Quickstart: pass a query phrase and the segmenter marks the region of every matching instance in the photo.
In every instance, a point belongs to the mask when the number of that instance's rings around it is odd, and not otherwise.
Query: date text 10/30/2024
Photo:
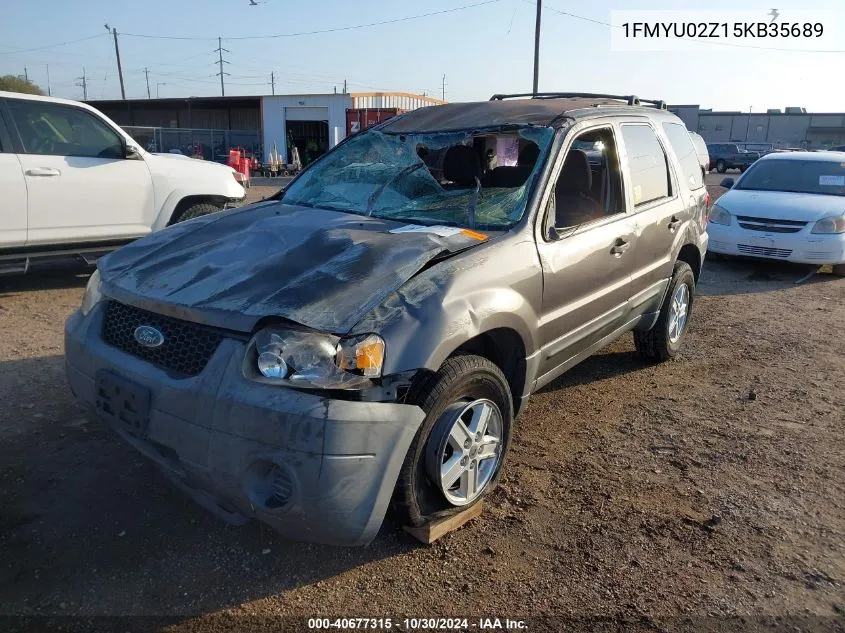
[[[528,627],[526,621],[515,619],[491,617],[493,618],[406,618],[399,619],[387,618],[308,618],[307,627],[312,630],[390,630],[395,627],[404,630],[413,631],[432,630],[430,631],[447,630],[464,631],[473,629],[491,631],[526,631]]]

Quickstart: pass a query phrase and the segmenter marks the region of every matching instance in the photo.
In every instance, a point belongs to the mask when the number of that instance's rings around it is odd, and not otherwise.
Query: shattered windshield
[[[428,133],[390,134],[374,130],[367,131],[349,140],[321,160],[288,187],[283,196],[284,202],[419,224],[431,224],[492,229],[510,227],[523,216],[530,192],[548,152],[553,136],[553,128],[536,126],[516,126],[505,129]]]

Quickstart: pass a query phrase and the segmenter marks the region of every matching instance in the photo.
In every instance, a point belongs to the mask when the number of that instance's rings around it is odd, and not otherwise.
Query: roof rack
[[[648,104],[661,109],[667,109],[667,105],[665,101],[661,100],[641,99],[635,95],[617,95],[597,93],[557,92],[540,92],[534,93],[494,94],[489,100],[502,100],[516,98],[548,99],[559,98],[585,98],[610,99],[623,101],[632,106]]]

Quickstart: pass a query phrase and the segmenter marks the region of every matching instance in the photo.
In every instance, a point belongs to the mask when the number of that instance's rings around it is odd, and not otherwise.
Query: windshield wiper
[[[376,189],[369,197],[367,203],[366,216],[371,216],[374,205],[376,201],[386,187],[398,180],[398,179],[419,169],[425,166],[425,163],[421,162],[406,167],[401,170],[394,176]]]
[[[475,211],[480,190],[481,190],[481,183],[480,179],[476,176],[475,178],[476,182],[476,187],[469,205],[467,210],[468,224],[470,229],[475,229]]]

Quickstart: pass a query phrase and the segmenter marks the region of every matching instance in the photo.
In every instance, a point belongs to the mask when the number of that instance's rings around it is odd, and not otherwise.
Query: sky
[[[252,7],[247,0],[147,0],[143,2],[87,0],[41,0],[37,2],[17,2],[0,23],[0,74],[26,74],[46,91],[48,66],[52,95],[81,100],[83,67],[91,100],[121,98],[113,40],[103,24],[117,27],[127,98],[147,98],[146,67],[151,97],[219,96],[217,37],[223,37],[226,95],[271,94],[270,73],[276,73],[276,94],[328,93],[341,90],[346,79],[349,91],[398,90],[441,97],[445,78],[445,98],[449,101],[482,100],[497,92],[524,92],[532,90],[535,0],[264,0]],[[812,112],[845,112],[845,53],[791,52],[703,44],[692,52],[614,52],[610,46],[611,10],[704,9],[715,11],[739,8],[733,0],[652,0],[543,0],[539,90],[635,94],[676,104],[696,104],[717,110],[761,111],[799,105]],[[807,3],[794,0],[746,0],[741,8],[769,10],[773,2],[790,2],[793,8],[807,8]],[[845,7],[840,0],[812,0],[811,8],[836,10],[838,19],[845,25]],[[347,28],[442,11],[447,12],[375,26]],[[329,29],[347,29],[321,33],[300,34]]]

